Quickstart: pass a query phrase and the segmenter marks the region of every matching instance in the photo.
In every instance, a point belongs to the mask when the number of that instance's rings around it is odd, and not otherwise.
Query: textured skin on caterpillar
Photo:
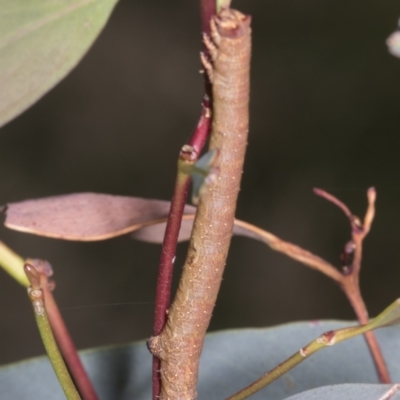
[[[197,398],[196,386],[198,374],[198,363],[204,340],[219,289],[231,238],[237,197],[239,191],[248,131],[249,79],[251,44],[250,18],[234,10],[226,9],[211,20],[211,37],[205,36],[204,41],[211,57],[202,56],[203,65],[213,85],[213,123],[209,149],[218,149],[218,155],[214,168],[214,177],[203,189],[201,194],[191,240],[180,283],[175,299],[169,311],[167,324],[161,335],[150,339],[149,346],[153,354],[161,358],[162,400],[192,400]]]

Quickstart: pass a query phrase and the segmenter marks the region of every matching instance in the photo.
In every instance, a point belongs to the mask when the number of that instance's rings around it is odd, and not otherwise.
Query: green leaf
[[[265,329],[230,330],[207,335],[200,366],[199,389],[199,400],[222,400],[255,380],[264,372],[271,369],[319,335],[327,331],[341,329],[352,324],[348,322],[324,321],[293,323]],[[316,399],[337,400],[377,400],[391,386],[379,385],[372,359],[363,337],[359,336],[349,341],[345,341],[317,353],[258,393],[253,396],[250,400],[281,400],[305,391],[324,386],[323,393],[332,393],[328,396],[294,397],[290,400]],[[143,341],[135,344],[87,351],[83,352],[83,360],[102,400],[147,400],[151,398],[151,357]],[[28,400],[34,396],[43,400],[63,400],[64,398],[47,358],[42,357],[25,362],[11,365],[0,369],[1,398],[7,400]],[[376,334],[383,351],[393,382],[400,382],[400,327],[389,327],[377,331]],[[343,390],[348,390],[349,396],[343,396]],[[353,383],[339,388],[335,385]],[[397,394],[393,400],[400,398]],[[352,392],[358,395],[352,397]]]
[[[0,0],[0,127],[24,111],[53,87],[71,71],[85,54],[104,26],[117,0]]]

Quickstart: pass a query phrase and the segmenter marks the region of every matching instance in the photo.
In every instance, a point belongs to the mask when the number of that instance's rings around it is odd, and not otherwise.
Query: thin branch
[[[372,187],[368,189],[367,193],[368,205],[366,213],[364,218],[363,229],[365,235],[369,233],[375,214],[375,209],[376,195],[377,195],[376,191],[374,187]]]
[[[367,190],[368,207],[363,222],[355,215],[350,210],[344,203],[332,195],[320,189],[314,189],[315,193],[331,202],[340,208],[348,218],[350,223],[352,240],[345,246],[343,260],[348,261],[344,263],[343,270],[339,284],[345,293],[351,304],[355,312],[360,323],[364,324],[368,322],[368,312],[361,294],[359,284],[359,278],[361,267],[363,242],[371,228],[375,213],[376,189],[372,187]],[[374,361],[379,379],[382,383],[391,383],[390,377],[381,349],[373,332],[369,332],[365,337],[367,343]]]
[[[53,297],[50,288],[54,286],[54,282],[47,279],[53,274],[51,265],[47,261],[32,259],[26,260],[28,267],[24,267],[25,260],[5,245],[4,243],[0,242],[0,265],[23,286],[29,287],[30,285],[27,275],[34,280],[34,287],[39,287],[42,292],[42,298],[38,299],[45,305],[46,313],[45,317],[48,321],[54,334],[63,357],[83,399],[86,400],[97,400],[97,396],[77,353],[76,349],[71,338]],[[39,328],[47,332],[46,321],[42,321],[44,317],[37,320]],[[36,281],[37,275],[31,270],[32,266],[39,274],[39,278],[40,282]],[[48,345],[53,348],[50,338],[45,340],[50,340]],[[21,275],[22,270],[23,276]]]
[[[24,271],[24,259],[17,254],[2,242],[0,240],[0,266],[20,284],[25,287],[29,287],[29,282]]]
[[[41,286],[40,275],[33,266],[29,264],[25,264],[25,271],[29,280],[31,285],[28,289],[28,294],[33,307],[38,328],[45,348],[56,375],[67,399],[70,400],[79,400],[81,399],[77,390],[76,389],[55,341],[48,319],[44,302],[44,295]]]
[[[334,196],[321,189],[314,189],[315,194],[327,200],[335,205],[342,210],[348,219],[351,227],[351,240],[346,244],[341,257],[342,263],[342,272],[325,260],[300,247],[288,242],[284,241],[276,236],[262,229],[255,226],[239,220],[235,220],[234,233],[263,241],[271,248],[284,254],[291,258],[300,262],[305,265],[321,272],[335,281],[342,288],[350,302],[360,323],[364,324],[368,323],[368,312],[361,294],[359,286],[359,276],[361,268],[363,242],[371,227],[375,213],[376,190],[373,188],[368,188],[367,195],[368,204],[363,224],[358,216],[355,216],[345,204]],[[368,332],[365,337],[374,361],[379,378],[382,383],[390,383],[390,376],[385,361],[376,338],[373,332]]]
[[[201,107],[202,105],[202,110],[200,118],[196,128],[193,134],[189,140],[188,145],[192,147],[196,155],[196,159],[198,158],[209,136],[211,124],[211,101],[208,95],[205,93]],[[191,160],[195,162],[195,159]]]
[[[252,233],[251,237],[257,240],[259,240],[268,245],[273,250],[280,252],[297,261],[303,264],[319,271],[339,283],[342,281],[342,274],[335,267],[325,260],[302,248],[289,242],[283,240],[269,232],[246,222],[235,219],[234,234],[250,237],[249,232]]]
[[[172,277],[173,275],[173,268],[180,227],[190,181],[190,176],[178,170],[178,173],[173,194],[169,216],[167,222],[161,254],[157,281],[155,305],[153,336],[159,335],[162,331],[165,325],[167,318],[167,312],[170,302]],[[158,399],[161,390],[160,361],[158,357],[153,356],[152,377],[153,399]]]
[[[323,198],[339,207],[349,219],[352,217],[352,214],[348,207],[341,201],[332,195],[325,191],[319,188],[314,188],[313,190],[315,194]]]
[[[165,325],[167,318],[167,313],[170,303],[173,268],[181,223],[188,192],[190,181],[190,175],[185,172],[185,168],[181,168],[180,165],[185,164],[192,164],[196,161],[201,150],[205,143],[211,124],[211,111],[203,104],[203,110],[197,128],[189,142],[191,144],[183,146],[179,157],[178,166],[178,171],[173,195],[165,232],[161,253],[156,291],[155,310],[153,332],[153,336],[158,336],[162,331]],[[160,365],[161,364],[159,358],[154,356],[153,361],[152,373],[153,399],[157,399],[161,390]]]
[[[54,281],[48,279],[53,273],[51,265],[46,260],[32,259],[28,259],[27,262],[32,265],[39,272],[42,291],[43,291],[46,311],[52,330],[63,357],[74,382],[83,400],[97,400],[98,397],[80,359],[75,346],[56,303],[51,290],[54,289]]]
[[[190,181],[189,176],[179,171],[176,181],[173,197],[171,203],[170,215],[167,222],[162,249],[157,284],[155,305],[155,315],[153,336],[161,333],[166,321],[166,312],[169,306],[173,267],[177,244],[177,240],[179,233],[183,211]]]
[[[341,286],[350,302],[360,324],[365,326],[369,321],[368,312],[359,288],[359,285],[354,283],[350,276],[343,276],[343,281]],[[364,334],[364,336],[372,356],[380,382],[383,383],[390,383],[391,381],[387,366],[375,334],[371,331]]]

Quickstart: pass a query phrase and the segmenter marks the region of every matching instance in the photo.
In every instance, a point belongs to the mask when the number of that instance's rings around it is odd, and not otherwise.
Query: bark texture
[[[161,359],[161,367],[162,389],[160,398],[164,400],[192,400],[198,398],[196,389],[200,354],[220,286],[232,233],[237,198],[239,190],[248,132],[249,79],[251,40],[250,17],[228,8],[211,20],[211,36],[205,36],[204,41],[211,57],[202,56],[203,64],[213,86],[213,122],[209,149],[218,149],[218,155],[211,178],[204,187],[201,194],[188,252],[179,286],[173,303],[169,311],[167,324],[161,335],[152,338],[149,342],[150,351]]]

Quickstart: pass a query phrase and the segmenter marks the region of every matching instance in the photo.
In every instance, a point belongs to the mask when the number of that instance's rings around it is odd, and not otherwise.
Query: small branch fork
[[[4,243],[0,242],[0,266],[4,268],[13,277],[21,284],[28,288],[29,297],[34,307],[36,319],[43,342],[48,353],[56,373],[64,382],[59,381],[64,390],[68,392],[68,399],[98,400],[98,398],[93,387],[81,362],[74,344],[70,336],[57,305],[53,297],[52,292],[55,287],[55,282],[49,278],[54,274],[51,265],[46,260],[32,259],[25,260],[5,245]],[[76,385],[79,395],[77,393],[74,384]],[[68,368],[66,373],[64,368]],[[72,376],[73,383],[70,382]]]
[[[321,189],[314,189],[315,194],[331,202],[341,209],[349,220],[351,228],[351,239],[345,246],[341,256],[342,266],[342,273],[339,280],[337,281],[349,300],[356,314],[360,324],[367,324],[369,320],[367,308],[361,294],[359,283],[359,278],[361,267],[363,242],[370,230],[374,218],[375,212],[376,190],[372,187],[367,190],[368,205],[363,221],[351,212],[345,204],[335,197]],[[366,332],[365,337],[374,361],[379,378],[382,383],[390,383],[391,381],[389,373],[379,345],[373,332]]]
[[[260,240],[269,246],[273,250],[278,251],[299,262],[309,267],[317,270],[334,280],[344,291],[352,306],[360,323],[364,325],[369,322],[368,312],[360,291],[359,282],[359,276],[361,268],[363,242],[371,228],[375,213],[376,192],[375,188],[369,188],[367,194],[368,206],[363,221],[351,212],[349,208],[341,201],[332,195],[321,189],[315,188],[314,193],[332,203],[342,210],[350,222],[351,230],[351,240],[347,242],[341,255],[342,270],[340,270],[325,260],[298,246],[283,240],[269,232],[245,222],[236,220],[235,224],[234,233]],[[382,383],[390,383],[390,377],[381,351],[379,345],[373,332],[366,332],[365,337],[374,361],[379,378]]]
[[[315,188],[314,193],[332,203],[342,210],[350,222],[351,230],[351,239],[344,247],[341,257],[342,267],[341,271],[325,260],[291,243],[284,241],[272,234],[268,232],[241,221],[236,221],[236,225],[235,229],[237,234],[242,234],[241,230],[253,231],[254,238],[261,240],[274,250],[278,251],[308,266],[321,272],[335,281],[343,290],[350,302],[360,323],[364,326],[369,321],[367,308],[362,297],[359,285],[359,276],[361,268],[363,242],[370,230],[374,218],[375,212],[376,191],[375,188],[369,188],[367,192],[368,207],[363,221],[351,212],[349,208],[341,201],[332,195],[321,189]],[[382,383],[390,383],[390,377],[381,351],[379,345],[373,332],[366,332],[365,338],[371,352],[379,378]]]
[[[173,267],[180,228],[184,209],[186,202],[190,181],[190,176],[186,171],[189,169],[183,167],[187,164],[194,164],[198,157],[201,150],[204,145],[210,129],[211,123],[211,114],[209,101],[206,96],[203,102],[203,110],[197,127],[193,135],[188,144],[183,146],[179,155],[178,164],[178,170],[165,233],[161,253],[157,286],[156,293],[154,330],[153,335],[160,334],[165,325],[167,314],[167,310],[169,306]]]

